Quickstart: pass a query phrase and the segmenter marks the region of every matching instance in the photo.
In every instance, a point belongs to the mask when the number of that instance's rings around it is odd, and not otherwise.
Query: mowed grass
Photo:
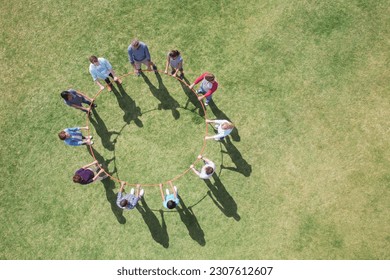
[[[390,176],[389,97],[389,7],[387,1],[219,1],[115,1],[103,3],[88,1],[57,2],[49,1],[1,2],[0,21],[2,27],[0,56],[4,71],[0,78],[3,86],[0,102],[0,158],[2,182],[0,192],[0,259],[389,259],[390,246],[389,193]],[[215,73],[220,85],[207,112],[208,118],[228,118],[237,124],[237,130],[223,143],[208,141],[204,153],[218,164],[217,176],[205,183],[189,172],[175,182],[179,188],[183,209],[179,211],[163,211],[158,189],[147,186],[143,209],[123,212],[114,205],[119,184],[110,179],[88,186],[73,185],[71,178],[75,170],[93,160],[88,149],[64,146],[56,135],[62,128],[86,124],[86,115],[65,106],[58,95],[64,89],[75,88],[93,97],[98,91],[88,72],[88,57],[93,54],[108,58],[120,76],[131,71],[125,50],[134,36],[149,44],[153,61],[162,69],[165,63],[165,55],[172,47],[182,51],[188,84],[205,70]],[[132,183],[155,183],[168,180],[187,169],[202,148],[204,129],[202,114],[190,94],[178,81],[161,74],[162,85],[152,73],[146,73],[149,82],[131,75],[123,79],[126,96],[103,92],[97,99],[98,107],[90,123],[95,140],[94,151],[113,176]]]

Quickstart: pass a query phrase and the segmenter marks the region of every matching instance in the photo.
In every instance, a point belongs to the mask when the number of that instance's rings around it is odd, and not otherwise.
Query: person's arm
[[[140,184],[136,184],[136,196],[139,197],[141,196],[139,196],[140,192]]]
[[[161,196],[163,201],[165,201],[165,198],[162,187],[163,186],[160,182],[159,187]]]
[[[96,174],[92,180],[93,182],[97,180],[97,179],[100,175],[100,174],[104,172],[104,169],[100,169],[98,173]]]
[[[133,67],[135,67],[134,64],[133,51],[131,46],[129,46],[128,49],[128,55],[130,63]]]
[[[169,183],[171,187],[172,191],[174,195],[175,200],[177,198],[177,194],[173,185],[172,181],[169,181]]]
[[[167,56],[166,65],[164,73],[167,74],[168,73],[169,63],[170,65],[170,60],[169,53]]]
[[[190,165],[190,169],[198,176],[200,175],[200,172],[195,169],[194,166],[195,165]]]
[[[89,126],[84,126],[86,127],[79,127],[80,131],[81,129],[84,130],[89,130]]]
[[[93,99],[92,99],[79,91],[75,91],[76,93],[77,94],[84,97],[90,101],[91,102],[93,102]]]
[[[88,109],[83,107],[84,106],[80,106],[73,104],[69,105],[74,108],[79,109],[86,112],[88,111]]]
[[[144,51],[146,56],[146,60],[149,61],[151,61],[151,59],[149,51],[147,46],[145,43],[144,47]]]
[[[126,183],[127,182],[121,181],[120,184],[120,188],[119,192],[122,193],[123,193]]]
[[[175,72],[173,76],[176,76],[179,71],[180,68],[181,70],[182,66],[182,62],[180,62],[179,61],[178,66],[179,67],[175,68]]]
[[[215,80],[214,82],[211,89],[204,94],[203,97],[204,98],[205,98],[211,95],[216,91],[218,87],[218,84]]]
[[[177,73],[177,71],[178,73],[180,68],[181,70],[181,63],[180,61],[177,65],[177,68],[173,68],[175,69],[175,73],[171,76],[176,77]]]
[[[100,90],[103,90],[104,88],[105,87],[101,84],[99,80],[95,80],[95,82],[100,88]]]
[[[202,156],[203,161],[207,164],[210,164],[212,161],[210,159],[203,157]]]
[[[202,81],[205,76],[207,73],[206,71],[205,73],[204,73],[197,78],[196,79],[189,87],[191,89],[197,84],[201,81]]]
[[[95,165],[99,162],[97,160],[93,161],[93,162],[82,167],[82,169],[85,169],[93,165]]]

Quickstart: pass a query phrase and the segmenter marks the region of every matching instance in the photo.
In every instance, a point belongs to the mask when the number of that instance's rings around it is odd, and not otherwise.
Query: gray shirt
[[[129,210],[133,209],[135,207],[139,200],[139,197],[136,196],[130,193],[128,194],[123,195],[123,193],[122,192],[118,192],[117,197],[116,203],[119,208]],[[123,199],[126,199],[128,202],[128,204],[124,207],[121,206],[120,203]]]

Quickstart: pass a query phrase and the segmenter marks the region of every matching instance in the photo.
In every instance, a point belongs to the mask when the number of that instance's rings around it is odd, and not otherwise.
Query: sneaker
[[[130,194],[132,194],[133,196],[134,192],[134,188],[132,188],[130,192]]]
[[[107,89],[110,93],[112,90],[112,88],[110,84],[107,84]]]
[[[205,105],[206,106],[210,105],[209,104],[206,100]]]
[[[172,75],[177,71],[173,70],[171,71],[171,75]]]
[[[144,193],[144,189],[141,189],[139,195],[141,197],[143,197]]]
[[[85,138],[90,139],[94,138],[92,137],[94,136],[88,136]]]
[[[184,74],[182,74],[184,73],[180,74],[179,78],[182,80],[184,79]]]
[[[93,103],[92,106],[94,108],[98,107],[96,106],[98,105]]]
[[[152,67],[155,73],[157,73],[157,67],[158,66],[154,65]]]
[[[166,195],[169,195],[169,191],[170,190],[166,189]]]
[[[93,145],[95,143],[92,141],[90,141],[89,144],[86,145]]]

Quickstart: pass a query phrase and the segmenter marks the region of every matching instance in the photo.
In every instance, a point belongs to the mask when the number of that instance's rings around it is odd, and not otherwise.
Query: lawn
[[[61,1],[1,1],[0,18],[0,58],[4,70],[0,78],[3,86],[0,101],[0,175],[2,179],[0,191],[0,259],[314,259],[390,259],[390,155],[389,46],[390,26],[388,1],[334,1],[267,1],[263,0],[235,1],[163,1],[115,0],[107,2],[85,0]],[[206,110],[206,118],[229,119],[238,127],[223,142],[203,141],[206,130],[204,111],[185,84],[161,72],[157,75],[148,72],[140,77],[129,74],[132,70],[127,57],[127,48],[134,36],[148,44],[153,62],[163,71],[167,52],[173,48],[182,51],[187,85],[206,70],[215,73],[220,86]],[[95,143],[92,151],[114,178],[145,185],[145,200],[134,211],[121,211],[115,204],[119,183],[111,179],[85,186],[74,184],[71,179],[75,170],[93,160],[89,148],[64,146],[56,134],[65,127],[82,126],[90,124]],[[85,114],[64,105],[59,95],[65,89],[74,88],[92,97],[99,93],[88,72],[90,54],[108,58],[118,75],[123,75],[123,86],[110,93],[105,90],[96,97],[97,108],[88,121]],[[181,208],[173,211],[163,209],[158,188],[152,185],[174,179],[180,193]],[[201,151],[217,164],[217,172],[210,181],[199,180],[192,172],[185,173]]]

